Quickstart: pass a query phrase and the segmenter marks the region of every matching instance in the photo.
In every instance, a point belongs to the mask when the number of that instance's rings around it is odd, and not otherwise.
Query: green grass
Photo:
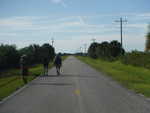
[[[5,77],[1,77],[0,80],[0,100],[1,100],[6,97],[10,95],[12,93],[23,86],[24,86],[24,84],[21,77],[19,69],[14,69],[9,70],[3,74],[8,75]],[[40,75],[43,69],[42,65],[37,65],[35,66],[30,68],[29,70],[29,74],[27,78],[28,80],[28,82],[32,80],[37,76]]]
[[[1,86],[17,78],[15,77],[17,76],[14,76],[10,77],[4,77],[0,79],[0,86]]]
[[[62,56],[62,60],[64,60],[69,56],[65,55],[67,56]]]
[[[5,97],[9,96],[10,94],[23,86],[24,86],[24,84],[20,76],[16,76],[17,79],[16,79],[8,84],[9,85],[6,85],[2,87],[0,87],[0,100],[1,100]],[[29,76],[28,78],[28,82],[29,81],[33,80],[34,77],[33,76]]]
[[[24,84],[21,77],[20,73],[20,69],[11,69],[4,72],[1,72],[0,74],[4,76],[2,77],[0,77],[0,100],[1,100],[6,97],[8,96],[15,91],[23,86],[24,86]],[[43,73],[43,65],[41,64],[39,64],[35,66],[29,68],[29,74],[27,78],[28,80],[28,82],[32,80]],[[64,56],[63,55],[62,60],[64,60],[68,57],[66,56]],[[49,66],[50,69],[53,65],[53,63],[50,63]]]
[[[88,57],[76,57],[79,59],[92,66],[93,67],[109,76],[110,76],[124,86],[135,91],[135,92],[144,94],[145,96],[150,97],[150,70],[140,67],[136,67],[129,65],[122,64],[120,61],[111,62],[105,61],[98,59],[92,59]]]

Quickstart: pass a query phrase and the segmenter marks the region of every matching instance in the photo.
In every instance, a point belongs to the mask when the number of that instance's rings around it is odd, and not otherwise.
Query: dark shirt
[[[62,64],[62,60],[61,57],[57,56],[56,57],[54,63],[56,65],[61,65]]]
[[[43,60],[43,64],[44,66],[48,66],[49,62],[47,58],[44,58]]]

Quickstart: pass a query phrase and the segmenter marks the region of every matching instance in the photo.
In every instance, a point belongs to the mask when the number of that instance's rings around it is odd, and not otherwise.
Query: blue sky
[[[87,44],[88,47],[92,41],[91,39],[95,38],[97,42],[116,40],[120,41],[119,23],[113,22],[121,17],[129,21],[123,25],[123,44],[124,48],[128,51],[137,49],[138,50],[144,50],[145,36],[147,31],[147,27],[150,22],[150,5],[149,7],[150,1],[148,0],[0,0],[0,43],[9,44],[16,44],[18,48],[21,48],[29,45],[30,44],[37,43],[35,44],[51,43],[52,36],[55,40],[54,45],[57,52],[72,52],[72,53],[81,51],[80,49],[81,47],[83,52],[84,44]]]

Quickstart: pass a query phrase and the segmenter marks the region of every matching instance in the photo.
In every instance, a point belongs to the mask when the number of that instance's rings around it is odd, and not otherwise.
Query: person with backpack
[[[54,64],[56,68],[57,75],[60,75],[60,69],[62,65],[62,63],[61,54],[59,52],[58,56],[57,54],[54,60]]]
[[[44,71],[44,75],[48,75],[48,68],[49,62],[48,58],[45,57],[43,60],[43,65]]]

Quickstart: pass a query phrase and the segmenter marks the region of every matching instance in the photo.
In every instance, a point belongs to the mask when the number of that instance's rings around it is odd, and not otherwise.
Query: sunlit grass
[[[20,69],[11,69],[4,72],[1,72],[1,75],[3,75],[3,77],[0,77],[0,100],[1,100],[6,97],[8,96],[15,91],[23,86],[24,86],[24,84],[20,73]],[[29,75],[27,77],[29,83],[31,81],[38,76],[43,74],[43,66],[42,64],[38,64],[38,65],[33,66],[29,68]],[[53,66],[53,62],[52,61],[49,65],[49,69],[50,68]],[[62,60],[64,60],[68,57],[66,56],[64,56],[63,55]]]
[[[0,79],[0,100],[1,100],[5,97],[6,97],[12,93],[13,92],[22,87],[24,84],[21,76],[20,73],[19,68],[18,70],[14,69],[14,71],[12,68],[11,70],[6,72],[7,73],[8,73],[12,76],[2,77]],[[37,65],[29,69],[29,75],[27,76],[28,82],[32,80],[37,76],[41,74],[43,67],[42,69],[42,65]],[[14,74],[15,71],[15,76]]]
[[[145,95],[146,96],[150,97],[150,70],[144,68],[131,66],[132,65],[127,65],[123,64],[119,61],[111,62],[104,61],[99,59],[92,59],[88,57],[76,57],[88,64],[95,68],[99,71],[106,73],[106,75],[110,76],[114,79],[116,80],[123,85],[130,89],[132,89],[138,93],[141,93]]]
[[[0,100],[1,100],[5,97],[9,96],[10,94],[23,86],[24,86],[24,84],[20,76],[16,76],[17,79],[16,79],[8,84],[4,86],[0,87]],[[34,79],[34,77],[33,76],[29,76],[27,79],[29,80],[27,81],[30,81]]]

